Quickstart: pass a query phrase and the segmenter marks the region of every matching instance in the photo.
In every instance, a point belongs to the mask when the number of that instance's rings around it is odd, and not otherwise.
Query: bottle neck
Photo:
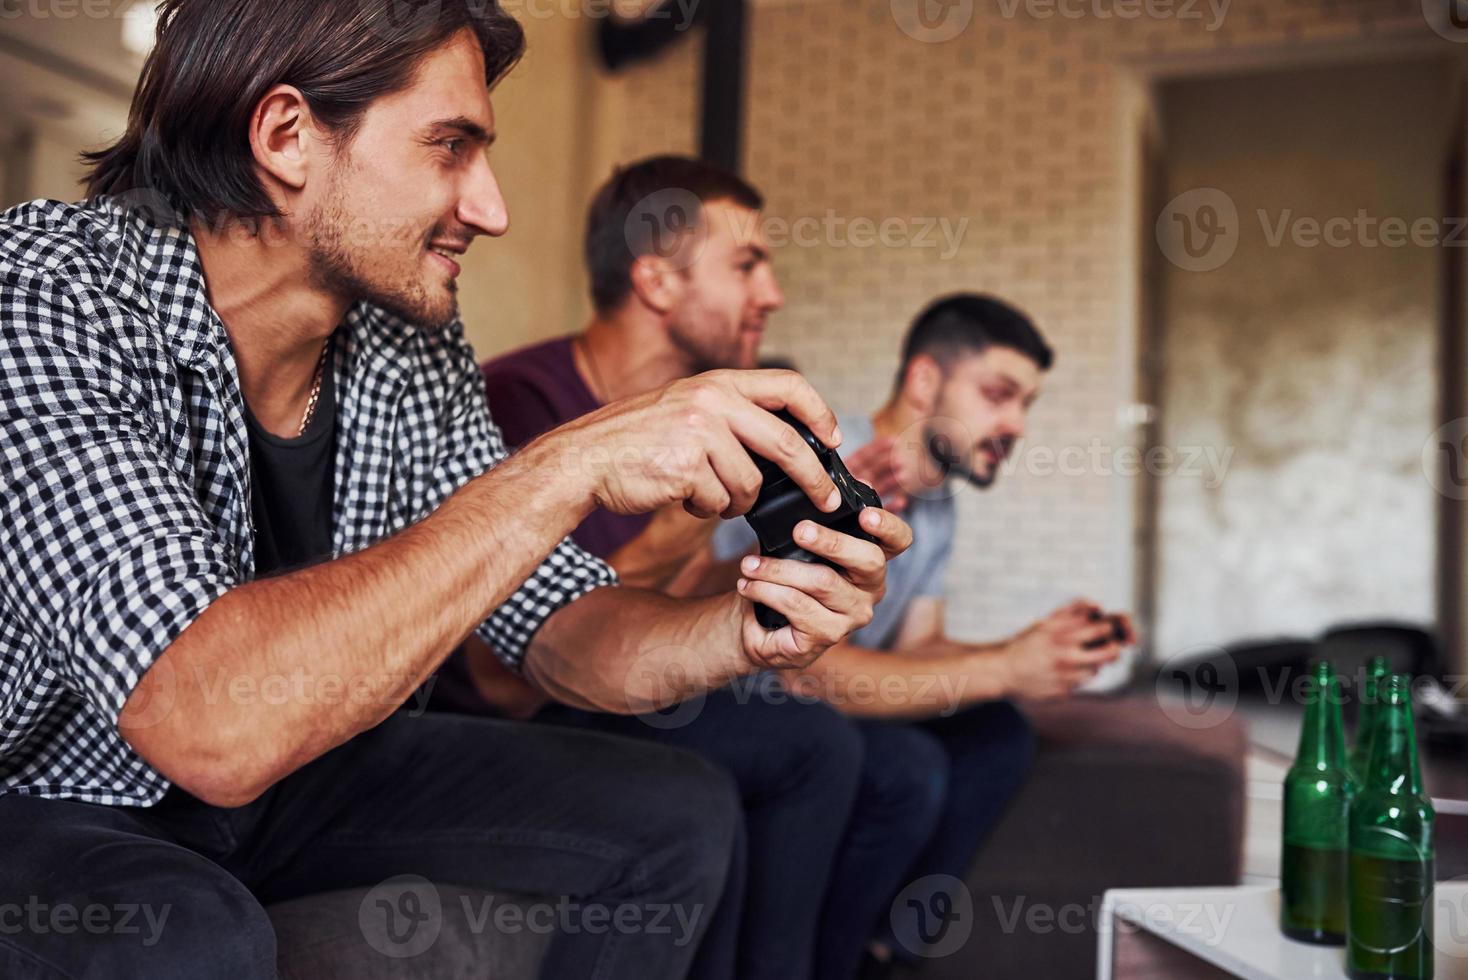
[[[1323,770],[1343,766],[1345,757],[1344,734],[1338,680],[1323,664],[1312,676],[1307,696],[1306,711],[1295,765],[1318,770]]]
[[[1374,675],[1369,675],[1363,684],[1361,696],[1358,703],[1358,712],[1356,729],[1358,734],[1358,741],[1369,738],[1381,713],[1384,680]]]
[[[1374,716],[1382,703],[1391,676],[1389,662],[1384,657],[1376,657],[1369,663],[1361,688],[1358,700],[1359,708],[1359,717],[1363,719]]]
[[[1396,795],[1423,795],[1423,789],[1409,692],[1402,678],[1393,678],[1385,690],[1374,726],[1369,763],[1366,776],[1367,788]]]

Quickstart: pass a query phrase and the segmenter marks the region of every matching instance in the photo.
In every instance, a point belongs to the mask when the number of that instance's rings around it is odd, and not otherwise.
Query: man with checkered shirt
[[[0,897],[48,907],[122,903],[170,910],[153,944],[124,933],[0,926],[0,976],[274,977],[276,943],[262,904],[405,874],[512,892],[573,897],[588,907],[674,905],[693,911],[702,948],[664,933],[566,929],[553,940],[542,974],[553,977],[728,976],[739,878],[729,870],[741,830],[728,778],[689,754],[597,735],[397,710],[469,633],[559,701],[603,711],[640,712],[762,669],[804,666],[867,620],[884,587],[885,561],[911,540],[900,519],[872,510],[863,522],[881,546],[822,530],[810,546],[840,570],[771,561],[727,595],[687,602],[620,587],[607,567],[564,538],[595,507],[636,514],[679,501],[699,515],[742,513],[754,500],[759,476],[744,447],[776,460],[827,510],[837,494],[800,438],[767,410],[786,405],[830,445],[840,441],[830,409],[796,375],[782,372],[717,372],[608,406],[506,457],[456,312],[456,259],[476,236],[503,234],[507,215],[485,152],[495,129],[487,90],[521,54],[521,28],[497,7],[460,0],[403,11],[355,0],[167,0],[123,139],[92,157],[87,203],[30,202],[0,217]],[[792,626],[767,633],[752,618],[755,600],[785,612]],[[657,681],[674,667],[694,685],[672,693]]]

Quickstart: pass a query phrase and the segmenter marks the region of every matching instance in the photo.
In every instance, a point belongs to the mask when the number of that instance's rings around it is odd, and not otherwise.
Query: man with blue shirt
[[[904,902],[887,915],[892,898],[909,881],[941,887],[935,876],[960,877],[1027,773],[1034,746],[1028,723],[1009,699],[1038,700],[1067,696],[1133,641],[1130,622],[1124,617],[1126,640],[1118,640],[1094,603],[1077,600],[1006,641],[984,644],[960,643],[944,635],[944,585],[957,525],[953,496],[965,482],[983,489],[993,484],[1024,428],[1054,354],[1027,316],[995,297],[961,292],[935,301],[917,316],[905,339],[896,385],[886,403],[869,416],[840,416],[852,473],[875,487],[888,507],[901,511],[914,532],[912,548],[889,564],[888,590],[869,623],[808,669],[786,673],[787,687],[833,704],[855,719],[865,746],[864,780],[833,874],[823,929],[823,978],[850,977],[864,946],[872,961],[915,957],[924,943],[914,909]],[[737,558],[756,544],[745,522],[725,522],[716,533],[713,548],[717,559]],[[739,570],[747,575],[762,559],[744,557]]]

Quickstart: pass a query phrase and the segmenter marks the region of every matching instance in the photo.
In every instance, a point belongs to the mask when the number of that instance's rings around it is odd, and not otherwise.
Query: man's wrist
[[[522,466],[538,480],[546,503],[553,507],[571,512],[576,516],[575,527],[598,507],[597,490],[600,480],[592,463],[568,433],[557,429],[530,443],[501,465],[507,465],[512,461]]]
[[[737,650],[741,660],[749,665],[749,673],[757,672],[765,667],[746,645],[744,638],[744,608],[746,600],[736,592],[730,591],[722,595],[718,608],[720,613],[722,625],[719,635],[728,636],[732,641],[732,649]]]
[[[1017,637],[1007,640],[976,647],[969,656],[970,663],[977,667],[990,681],[994,688],[991,698],[1006,698],[1012,696],[1017,690],[1015,679],[1015,654]]]

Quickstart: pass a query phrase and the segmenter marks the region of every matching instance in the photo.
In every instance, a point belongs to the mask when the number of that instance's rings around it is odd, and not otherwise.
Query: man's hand
[[[999,652],[1007,667],[1008,687],[1015,696],[1036,700],[1046,700],[1068,696],[1078,686],[1091,679],[1101,667],[1114,661],[1123,647],[1137,642],[1130,617],[1120,614],[1127,640],[1116,640],[1111,618],[1093,620],[1093,614],[1103,612],[1098,605],[1085,600],[1077,600],[1037,622],[1004,645]]]
[[[547,434],[537,443],[548,449],[553,441],[563,464],[588,481],[595,505],[623,514],[643,514],[679,502],[694,516],[740,516],[753,505],[761,485],[760,473],[749,454],[751,450],[779,465],[823,512],[837,508],[841,497],[812,450],[793,428],[770,413],[786,407],[830,448],[840,443],[834,414],[806,380],[793,371],[714,371],[609,405]]]
[[[906,457],[893,451],[897,441],[890,437],[882,437],[874,440],[843,458],[851,474],[874,489],[883,502],[884,508],[894,513],[902,513],[906,508],[909,497],[907,488],[915,485],[915,475],[907,472]]]
[[[884,595],[886,560],[909,546],[912,532],[900,518],[878,509],[866,509],[860,517],[862,528],[878,540],[875,544],[802,521],[794,531],[802,547],[831,560],[837,567],[757,557],[736,591],[700,599],[683,600],[623,586],[594,590],[551,615],[532,641],[524,663],[526,677],[541,690],[563,703],[591,710],[638,714],[656,710],[763,669],[798,669],[812,664],[832,645],[871,620],[873,606]],[[769,632],[757,623],[752,604],[761,601],[786,615],[790,625]]]
[[[745,600],[741,636],[747,657],[761,668],[784,669],[807,667],[831,646],[871,621],[874,607],[885,593],[886,561],[907,549],[913,540],[910,527],[896,515],[870,507],[860,512],[860,526],[878,540],[875,544],[803,520],[794,530],[795,542],[807,551],[829,559],[840,568],[798,561],[751,556],[742,560],[738,591]],[[789,625],[770,632],[756,622],[752,603],[763,603],[788,617]]]
[[[612,553],[606,561],[615,569],[623,585],[665,591],[686,567],[708,547],[719,521],[693,517],[681,505],[671,504],[658,509],[642,532]]]

